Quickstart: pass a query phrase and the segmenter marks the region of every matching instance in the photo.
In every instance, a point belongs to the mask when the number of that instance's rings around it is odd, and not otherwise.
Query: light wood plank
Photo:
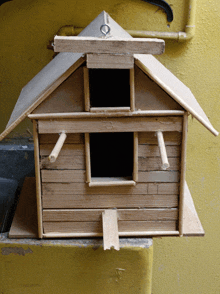
[[[160,182],[167,182],[172,183],[172,182],[176,183],[179,182],[180,176],[178,171],[154,171],[146,172],[148,171],[142,172],[140,170],[138,174],[139,178],[139,183],[143,183]]]
[[[165,145],[180,145],[182,141],[182,133],[180,132],[169,132],[169,131],[163,133],[164,137]],[[157,145],[157,138],[153,132],[140,132],[139,135],[139,144],[152,144]]]
[[[87,64],[87,68],[108,68],[112,69],[116,68],[123,69],[129,69],[134,67],[134,58],[132,55],[128,55],[104,54],[87,54],[86,56]]]
[[[185,188],[186,188],[185,184],[186,164],[186,160],[187,142],[188,122],[188,113],[186,112],[184,116],[183,123],[182,142],[181,161],[181,165],[180,184],[180,191],[179,210],[179,228],[180,236],[183,236],[183,224],[184,206]]]
[[[102,233],[102,222],[44,222],[43,226],[45,234],[50,233],[80,233],[78,234],[85,233]],[[118,221],[118,228],[119,232],[133,232],[138,231],[136,232],[145,231],[176,231],[176,221],[154,221],[156,222],[150,221]]]
[[[42,222],[42,204],[41,185],[40,167],[39,156],[39,148],[38,129],[38,125],[37,121],[34,120],[33,123],[33,130],[34,148],[35,167],[36,186],[36,193],[37,209],[38,227],[38,237],[41,238],[42,238],[43,231]]]
[[[101,118],[75,119],[67,120],[69,119],[57,120],[39,120],[39,133],[59,133],[64,130],[67,133],[72,133],[111,132],[138,132],[149,131],[156,132],[157,130],[166,131],[182,131],[182,117],[122,117],[120,118]]]
[[[142,144],[144,145],[139,144],[138,149],[138,156],[141,157],[159,157],[160,155],[160,154],[159,150],[158,145]],[[166,146],[166,149],[168,157],[180,157],[180,146],[177,145],[169,146],[170,145]]]
[[[46,193],[42,195],[43,206],[44,208],[53,209],[62,208],[60,209],[70,208],[80,209],[87,208],[130,208],[174,208],[178,207],[178,195],[133,195],[129,194],[119,195],[88,195],[56,194]]]
[[[89,111],[90,109],[90,95],[89,78],[89,71],[87,67],[83,67],[84,79],[84,93],[85,107],[85,111]]]
[[[78,182],[85,183],[86,179],[86,174],[85,170],[41,170],[41,176],[42,182],[56,183],[60,182],[61,183]]]
[[[109,54],[115,53],[119,54],[120,53],[125,54],[123,53],[135,54],[133,53],[140,54],[161,54],[164,52],[165,44],[164,40],[160,39],[142,38],[122,38],[118,39],[114,38],[99,38],[95,37],[61,36],[55,36],[54,41],[54,51],[58,52],[93,53],[111,53]]]
[[[88,195],[106,195],[125,194],[130,195],[132,194],[137,195],[144,194],[142,195],[151,194],[177,194],[179,191],[179,183],[156,183],[154,184],[158,192],[153,193],[148,190],[153,185],[150,183],[139,183],[135,186],[122,186],[110,187],[112,186],[106,187],[90,187],[85,183],[42,183],[42,191],[43,195],[67,195],[87,194]]]
[[[62,149],[60,153],[60,156],[70,156],[68,157],[77,156],[84,156],[85,154],[85,145],[83,144],[65,144]],[[49,155],[53,149],[54,145],[55,144],[41,144],[40,147],[40,155],[43,156],[49,156]]]
[[[138,165],[139,171],[160,171],[164,170],[161,168],[161,161],[159,157],[139,157],[139,167]],[[178,171],[180,168],[180,159],[179,157],[169,158],[170,167],[166,170],[168,171],[172,170],[174,171]]]
[[[147,110],[143,111],[139,110],[138,111],[128,112],[119,112],[115,113],[111,112],[98,113],[88,112],[77,112],[57,113],[29,114],[28,117],[33,120],[34,119],[44,119],[42,120],[49,119],[66,119],[83,118],[114,117],[139,117],[164,116],[182,116],[184,115],[184,111],[180,110]]]
[[[68,134],[67,138],[65,142],[65,146],[67,144],[84,144],[84,134],[82,133],[75,133],[73,134]],[[39,137],[39,142],[41,145],[44,144],[55,144],[57,141],[59,137],[59,134],[40,134]]]
[[[119,250],[119,244],[118,225],[118,220],[117,211],[115,210],[104,210],[106,211],[102,212],[102,219],[103,239],[103,246],[104,250],[108,250],[112,249]]]
[[[71,169],[81,170],[85,170],[85,156],[78,156],[80,155],[74,156],[64,156],[60,155],[58,159],[54,163],[50,163],[47,156],[41,156],[40,161],[40,165],[41,169],[46,169],[59,170],[68,169],[73,170]],[[72,153],[73,155],[75,154],[73,153]]]
[[[87,221],[101,221],[102,217],[102,212],[104,212],[104,209],[86,209],[70,210],[59,209],[47,210],[43,209],[43,222],[59,222],[78,221],[82,222]],[[174,220],[178,220],[178,208],[173,208],[171,209],[117,209],[118,217],[119,220],[128,221],[157,221]]]

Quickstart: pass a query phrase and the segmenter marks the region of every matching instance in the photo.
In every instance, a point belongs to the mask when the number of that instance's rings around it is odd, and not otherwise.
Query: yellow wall
[[[175,21],[168,28],[165,14],[156,7],[138,0],[119,1],[87,0],[78,1],[74,0],[14,0],[5,4],[0,7],[0,17],[1,21],[0,30],[1,41],[0,52],[1,61],[0,82],[1,91],[0,104],[0,131],[3,131],[22,87],[33,77],[51,60],[53,52],[46,49],[48,43],[61,26],[72,24],[79,27],[87,26],[104,8],[124,29],[172,31],[184,30],[185,20],[187,9],[184,0],[172,0]],[[187,163],[187,180],[206,234],[206,238],[172,238],[154,239],[153,294],[191,293],[196,294],[211,294],[220,292],[220,265],[219,242],[220,233],[219,222],[220,200],[220,137],[216,138],[196,121],[190,118]],[[220,85],[219,81],[220,75],[220,40],[219,35],[220,17],[220,2],[216,0],[201,0],[197,2],[196,23],[196,34],[191,41],[183,43],[175,41],[166,41],[166,53],[157,58],[190,88],[216,129],[220,131],[220,102],[219,95]],[[25,133],[27,128],[31,128],[30,122],[26,121],[17,128],[18,134]]]

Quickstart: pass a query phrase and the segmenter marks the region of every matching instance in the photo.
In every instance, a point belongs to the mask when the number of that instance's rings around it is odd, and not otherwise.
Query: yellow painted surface
[[[112,250],[104,251],[102,247],[97,248],[89,246],[87,247],[81,247],[46,245],[29,245],[15,244],[0,244],[0,292],[6,294],[58,294],[62,293],[69,294],[132,294],[151,294],[151,284],[153,253],[153,246],[146,248],[140,248],[136,247],[132,248],[127,247],[123,248],[119,251]]]
[[[65,25],[86,26],[104,9],[125,29],[172,31],[184,30],[185,20],[187,12],[186,0],[172,0],[175,21],[168,28],[165,14],[156,7],[138,0],[121,1],[117,0],[109,1],[67,0],[63,1],[55,0],[14,0],[0,6],[0,33],[1,37],[0,56],[1,69],[0,74],[0,131],[3,131],[22,87],[32,78],[51,60],[53,52],[45,48],[61,26]],[[187,181],[195,202],[197,210],[206,233],[205,238],[171,238],[155,239],[154,244],[153,294],[184,294],[188,293],[199,294],[220,294],[220,263],[219,244],[220,230],[219,223],[220,201],[220,137],[215,138],[195,120],[190,119],[187,158]],[[219,35],[220,17],[220,2],[216,0],[197,0],[196,25],[196,32],[194,38],[186,43],[179,43],[175,41],[166,41],[165,55],[157,56],[159,60],[190,88],[216,129],[220,131],[220,101],[219,97],[220,89],[220,40]],[[5,270],[12,271],[19,286],[20,268],[25,270],[29,285],[32,283],[35,273],[29,275],[31,267],[28,258],[33,258],[32,266],[39,268],[42,263],[48,271],[39,272],[45,284],[56,289],[58,284],[56,279],[51,279],[56,266],[59,270],[62,257],[65,263],[72,264],[67,257],[66,249],[52,249],[46,248],[43,253],[40,248],[35,248],[37,254],[23,257],[11,255],[3,257],[8,259]],[[114,271],[108,273],[104,284],[95,283],[94,274],[101,273],[107,261],[113,265],[115,261],[111,253],[100,255],[101,266],[94,273],[91,260],[95,260],[95,254],[92,258],[89,251],[78,259],[79,267],[74,267],[76,277],[82,274],[80,267],[86,268],[86,276],[88,281],[94,281],[94,293],[140,293],[127,287],[124,292],[117,292],[117,285],[107,283]],[[136,262],[137,252],[128,251],[124,262],[128,267]],[[28,127],[32,129],[30,122],[26,121],[15,130],[20,134],[25,133]],[[135,265],[138,277],[144,266],[144,256],[138,255],[140,266]],[[126,276],[125,284],[131,285],[131,276]],[[83,280],[75,279],[77,287],[83,284]],[[36,289],[25,293],[44,293]],[[102,290],[105,285],[109,285],[109,292]],[[78,250],[71,255],[73,260],[75,255],[81,254]],[[72,273],[66,272],[66,282]],[[11,293],[20,293],[15,288]],[[58,255],[60,263],[55,262]],[[68,287],[75,286],[73,281]],[[124,252],[120,250],[118,257]],[[15,269],[11,269],[14,261]],[[88,265],[92,270],[88,272]],[[140,280],[135,280],[142,285]],[[22,284],[25,282],[22,276]],[[55,277],[59,276],[56,271]]]

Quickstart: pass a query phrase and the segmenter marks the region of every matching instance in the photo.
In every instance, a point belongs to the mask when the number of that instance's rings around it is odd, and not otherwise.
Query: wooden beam
[[[164,40],[159,39],[141,38],[125,38],[121,39],[103,38],[92,37],[64,36],[55,36],[54,41],[54,52],[64,52],[87,53],[103,53],[134,54],[161,54],[164,52],[165,44]]]
[[[47,120],[39,120],[39,134],[54,133],[60,133],[64,128],[67,133],[87,133],[112,132],[146,132],[150,131],[155,132],[159,130],[166,131],[182,131],[182,117],[159,117],[161,118],[153,117],[134,117],[112,118],[106,117],[108,118],[95,118],[79,119]]]
[[[155,116],[182,116],[184,115],[184,111],[178,110],[162,110],[148,111],[144,111],[124,112],[124,109],[123,112],[113,113],[115,112],[108,112],[108,113],[104,111],[103,113],[82,112],[68,113],[55,113],[35,114],[30,114],[27,116],[31,119],[60,119],[77,118],[104,117],[134,117]]]
[[[131,55],[105,54],[87,54],[87,68],[100,68],[119,69],[129,69],[134,67],[134,57]]]
[[[102,218],[103,238],[103,246],[104,250],[108,250],[112,249],[119,250],[119,244],[118,225],[118,221],[117,210],[105,210],[102,214]]]

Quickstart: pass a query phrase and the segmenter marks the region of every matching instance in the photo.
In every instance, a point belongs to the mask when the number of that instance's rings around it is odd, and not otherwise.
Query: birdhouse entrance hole
[[[129,76],[130,74],[129,69],[89,69],[89,77],[90,99],[90,106],[95,108],[98,107],[130,107],[130,93]]]
[[[91,178],[118,178],[128,180],[132,180],[133,168],[133,133],[91,133],[90,136],[90,147],[91,169]]]

